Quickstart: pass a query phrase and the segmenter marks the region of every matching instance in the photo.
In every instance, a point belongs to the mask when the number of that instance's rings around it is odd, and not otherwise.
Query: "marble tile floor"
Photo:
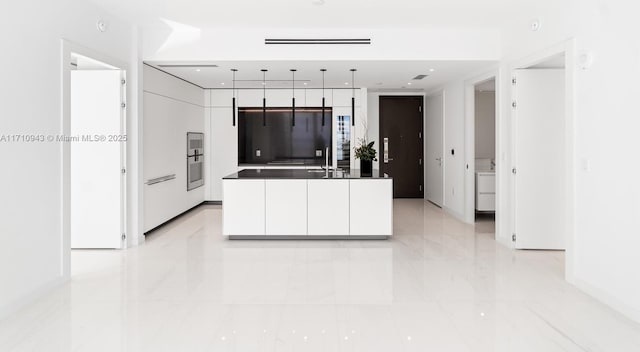
[[[424,200],[395,200],[395,236],[389,241],[226,241],[221,235],[221,206],[202,206],[149,236],[143,245],[123,251],[72,251],[72,280],[38,301],[0,322],[0,351],[350,351],[640,351],[640,326],[624,317],[566,283],[563,278],[564,252],[511,250],[495,243],[490,221],[467,226]]]

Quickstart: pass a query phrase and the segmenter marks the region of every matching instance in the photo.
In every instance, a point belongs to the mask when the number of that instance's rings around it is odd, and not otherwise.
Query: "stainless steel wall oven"
[[[204,185],[204,133],[188,132],[187,135],[187,191],[189,191]]]

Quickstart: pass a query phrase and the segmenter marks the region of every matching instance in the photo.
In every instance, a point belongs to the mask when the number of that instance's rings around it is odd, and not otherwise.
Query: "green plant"
[[[373,147],[375,141],[369,142],[367,143],[366,139],[362,138],[359,141],[359,146],[354,148],[355,154],[355,158],[363,160],[375,161],[377,160],[376,156],[377,152]]]

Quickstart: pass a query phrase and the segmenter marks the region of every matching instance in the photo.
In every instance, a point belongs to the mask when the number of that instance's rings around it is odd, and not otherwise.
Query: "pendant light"
[[[319,70],[322,72],[322,126],[325,126],[325,72],[328,70],[324,69]]]
[[[236,92],[235,88],[236,76],[237,69],[231,69],[233,77],[232,84],[232,125],[236,127]]]
[[[295,126],[295,72],[298,70],[294,69],[289,70],[292,72],[292,126]]]
[[[269,70],[265,69],[260,70],[263,72],[263,80],[262,85],[263,83],[263,105],[262,109],[263,113],[263,126],[266,126],[266,72]]]
[[[351,69],[352,77],[352,106],[351,104],[352,112],[352,126],[355,126],[355,90],[354,77],[356,69]]]

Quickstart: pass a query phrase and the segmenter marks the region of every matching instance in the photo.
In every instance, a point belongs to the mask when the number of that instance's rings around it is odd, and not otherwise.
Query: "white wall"
[[[63,38],[128,63],[131,56],[131,27],[84,1],[62,0],[58,1],[25,1],[6,3],[0,13],[0,45],[2,49],[0,64],[11,69],[5,70],[0,88],[0,101],[3,108],[0,130],[4,134],[35,134],[54,135],[62,133],[62,70],[61,39]],[[3,170],[0,174],[0,192],[6,200],[0,206],[0,305],[0,317],[16,309],[66,279],[68,274],[63,267],[62,200],[62,147],[57,143],[1,142],[0,147],[0,158]],[[103,34],[96,30],[95,22],[101,17],[109,23],[109,30]]]
[[[188,27],[171,29],[164,25],[153,27],[146,27],[144,33],[144,60],[312,60],[335,59],[368,60],[496,60],[500,55],[500,31],[491,29],[467,28],[398,29],[384,28],[325,28],[321,30],[304,28],[237,28],[224,32],[216,28],[202,28]],[[264,37],[290,37],[293,32],[299,37],[358,38],[373,38],[371,45],[342,46],[338,47],[322,45],[318,46],[307,45],[302,48],[298,45],[264,45]],[[429,45],[416,45],[416,43],[429,43]]]
[[[496,115],[495,92],[493,91],[475,91],[475,158],[487,158],[491,159],[495,158],[495,119]]]
[[[576,71],[574,85],[576,89],[572,98],[575,108],[574,123],[575,151],[569,163],[576,166],[570,180],[575,182],[575,196],[569,200],[575,212],[574,232],[570,234],[573,251],[567,253],[567,278],[585,291],[624,313],[635,320],[640,322],[640,257],[637,253],[640,246],[637,222],[640,212],[640,184],[637,176],[640,172],[640,164],[636,163],[640,142],[637,136],[640,126],[640,108],[636,102],[640,91],[636,82],[640,75],[640,44],[638,40],[635,16],[638,12],[638,3],[621,0],[603,1],[585,0],[578,3],[570,2],[538,14],[543,24],[539,32],[531,32],[526,22],[504,34],[505,60],[502,67],[504,78],[500,83],[503,88],[500,128],[510,132],[510,70],[516,59],[523,58],[573,37],[577,54],[591,52],[595,60],[589,69]],[[511,143],[506,136],[502,143]],[[511,195],[505,194],[506,202]],[[575,58],[568,58],[572,64]]]
[[[204,125],[205,113],[205,90],[153,68],[145,65],[143,70],[144,78],[144,180],[175,174],[175,179],[160,183],[144,186],[144,232],[155,227],[205,201],[205,186],[187,192],[187,143],[186,138],[187,132],[198,132],[205,133]]]

